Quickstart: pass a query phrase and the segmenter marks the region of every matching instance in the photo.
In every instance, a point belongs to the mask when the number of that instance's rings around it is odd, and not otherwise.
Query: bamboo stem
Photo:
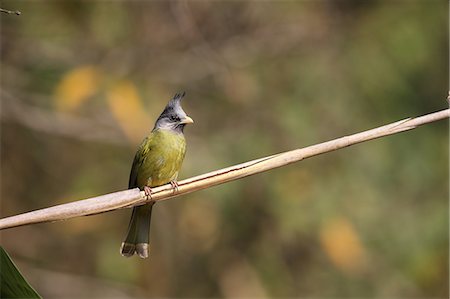
[[[307,147],[277,154],[243,163],[183,180],[178,182],[178,190],[174,190],[170,184],[158,187],[152,189],[151,200],[160,201],[207,188],[290,164],[314,156],[336,150],[359,143],[386,136],[410,130],[422,125],[445,119],[450,117],[450,109],[440,111],[415,118],[409,118],[376,128]],[[127,190],[50,207],[0,219],[0,230],[20,226],[44,222],[64,220],[76,217],[90,215],[143,204],[149,200],[143,191],[136,188]]]

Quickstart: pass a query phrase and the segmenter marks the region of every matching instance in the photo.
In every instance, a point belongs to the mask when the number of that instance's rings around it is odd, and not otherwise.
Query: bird
[[[187,93],[183,92],[176,94],[168,103],[161,114],[156,121],[152,130],[148,136],[143,139],[135,155],[131,169],[129,180],[129,189],[137,187],[144,191],[147,196],[151,198],[151,188],[171,183],[175,191],[178,187],[176,182],[186,151],[186,143],[184,135],[184,129],[186,125],[194,122],[192,118],[185,113],[181,106],[181,101]],[[151,200],[149,203],[139,206],[133,208],[131,217],[126,237],[121,246],[120,253],[126,257],[131,257],[136,253],[140,258],[148,258],[150,225],[152,209],[155,202]]]

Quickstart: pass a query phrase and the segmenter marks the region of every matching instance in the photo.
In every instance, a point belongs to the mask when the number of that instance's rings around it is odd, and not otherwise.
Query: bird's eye
[[[174,115],[171,115],[170,118],[170,120],[174,122],[179,121],[180,121],[180,118]]]

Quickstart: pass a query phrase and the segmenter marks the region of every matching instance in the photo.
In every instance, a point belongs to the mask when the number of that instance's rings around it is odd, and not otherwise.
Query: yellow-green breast
[[[165,184],[176,179],[184,158],[186,149],[186,144],[184,135],[170,130],[156,129],[147,137],[142,142],[137,151],[130,176],[129,188],[138,187],[142,189],[145,185],[153,187]]]

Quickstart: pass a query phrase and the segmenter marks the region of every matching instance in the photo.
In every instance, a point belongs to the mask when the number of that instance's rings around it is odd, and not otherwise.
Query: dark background
[[[186,90],[185,110],[196,122],[186,129],[188,152],[180,175],[181,179],[267,155],[321,142],[409,117],[445,109],[448,86],[448,3],[444,1],[189,1],[185,2],[143,1],[2,1],[1,8],[22,11],[22,16],[1,14],[1,217],[125,189],[136,146],[149,131],[167,101],[178,91]],[[129,209],[61,222],[34,225],[2,231],[1,245],[10,253],[31,283],[45,298],[206,297],[411,298],[448,298],[448,189],[448,124],[444,120],[401,134],[368,142],[286,167],[160,203],[154,208],[150,259],[122,258],[118,251],[129,221]]]

